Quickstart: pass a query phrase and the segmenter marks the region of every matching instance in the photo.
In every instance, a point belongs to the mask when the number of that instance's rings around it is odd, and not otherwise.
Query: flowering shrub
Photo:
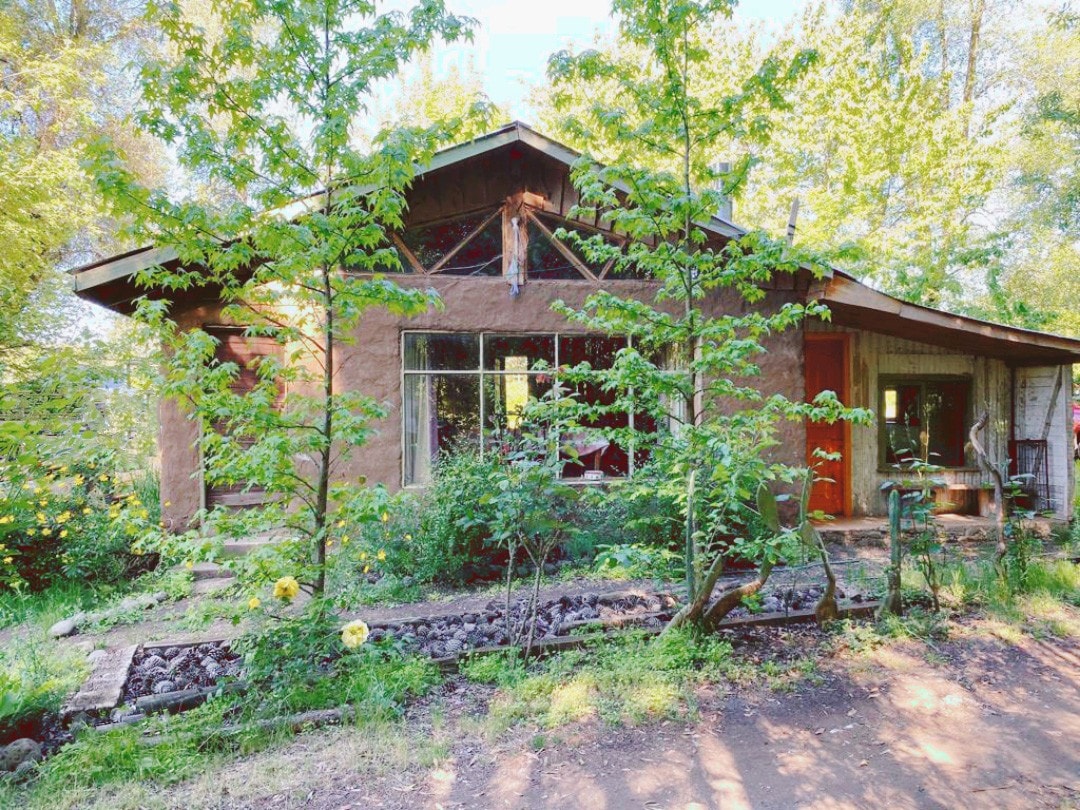
[[[287,576],[279,578],[274,586],[273,593],[274,597],[283,601],[289,602],[299,594],[300,586],[297,580],[291,576]]]
[[[103,460],[92,459],[66,464],[56,462],[20,461],[0,462],[0,586],[16,590],[37,591],[66,580],[113,582],[149,566],[137,547],[132,551],[132,541],[157,519],[156,491],[148,504],[138,493],[118,494],[131,488],[127,483],[121,487]]]
[[[354,620],[343,626],[341,634],[342,643],[349,649],[354,649],[364,644],[368,639],[370,633],[368,625],[363,620]]]

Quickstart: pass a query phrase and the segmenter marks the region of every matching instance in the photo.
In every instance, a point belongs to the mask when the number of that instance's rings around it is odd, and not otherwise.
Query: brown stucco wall
[[[581,325],[572,324],[551,310],[551,303],[559,299],[574,307],[580,305],[589,294],[604,286],[613,293],[652,300],[656,286],[645,282],[618,281],[602,284],[574,281],[537,281],[526,284],[518,298],[510,298],[507,284],[500,279],[430,276],[406,279],[403,283],[433,287],[439,293],[445,308],[406,321],[380,311],[368,314],[355,332],[355,345],[342,348],[338,382],[344,390],[358,390],[386,404],[391,414],[379,422],[376,435],[363,447],[356,450],[342,472],[345,479],[354,480],[362,476],[370,483],[382,483],[394,490],[400,488],[402,472],[401,376],[401,332],[408,330],[432,330],[474,332],[582,332]],[[804,390],[801,329],[770,337],[760,363],[762,374],[756,382],[766,394],[779,393],[801,401]],[[772,457],[785,463],[802,464],[805,458],[805,430],[802,422],[784,422],[779,426],[777,447],[772,451]],[[795,291],[772,291],[759,306],[774,308],[794,299]],[[715,302],[716,309],[745,308],[744,302],[726,297]]]
[[[197,445],[199,434],[199,424],[190,417],[190,412],[181,402],[167,399],[159,403],[159,444],[161,459],[161,482],[162,520],[170,531],[181,532],[193,526],[194,518],[203,505],[201,459]],[[221,323],[221,304],[217,302],[204,302],[174,313],[173,318],[180,329],[189,329]]]
[[[337,347],[336,385],[342,390],[356,390],[387,405],[389,416],[376,424],[376,432],[365,446],[355,449],[338,470],[338,479],[384,484],[393,491],[401,486],[402,444],[401,404],[401,332],[409,329],[476,332],[582,332],[581,328],[553,312],[550,305],[558,299],[579,307],[588,295],[603,287],[614,293],[652,300],[656,286],[646,282],[533,281],[526,284],[517,298],[511,298],[507,284],[500,278],[437,276],[402,276],[397,279],[402,285],[430,287],[440,294],[444,307],[407,320],[377,309],[366,313],[354,333],[354,341]],[[198,427],[178,403],[166,402],[161,405],[162,496],[164,518],[169,528],[178,531],[188,526],[203,502],[197,449]],[[802,331],[793,330],[767,339],[767,352],[760,357],[761,377],[755,382],[766,394],[779,393],[796,400],[803,397]],[[776,460],[791,464],[804,463],[805,430],[802,422],[783,422],[778,427],[779,444],[770,454]],[[221,323],[220,307],[208,304],[181,313],[176,319],[183,329]],[[796,299],[798,292],[790,289],[770,291],[759,306],[771,309]],[[749,305],[734,296],[722,296],[712,302],[713,311],[744,311]]]

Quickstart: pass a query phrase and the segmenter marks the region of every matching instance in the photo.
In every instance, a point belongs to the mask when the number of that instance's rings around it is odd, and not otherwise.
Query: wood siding
[[[1012,370],[1001,360],[951,352],[947,349],[918,342],[814,321],[806,325],[809,332],[850,332],[851,379],[850,384],[851,405],[878,411],[879,378],[884,375],[960,375],[970,377],[972,410],[976,414],[985,409],[991,414],[985,443],[992,462],[1002,465],[1008,457],[1009,425],[1012,406],[1010,393]],[[1038,438],[1042,428],[1047,412],[1055,373],[1066,375],[1054,412],[1050,436],[1050,489],[1057,518],[1071,517],[1073,483],[1071,425],[1071,365],[1046,368],[1017,368],[1017,438]],[[896,477],[896,471],[886,468],[881,461],[878,424],[852,428],[852,512],[857,515],[883,515],[886,507],[880,484]],[[940,477],[953,487],[980,487],[987,477],[974,467],[943,471]]]
[[[1042,367],[1020,368],[1016,370],[1016,439],[1042,439],[1045,430],[1048,443],[1049,475],[1049,498],[1056,517],[1064,518],[1070,517],[1074,493],[1075,477],[1072,450],[1072,366],[1050,366]]]

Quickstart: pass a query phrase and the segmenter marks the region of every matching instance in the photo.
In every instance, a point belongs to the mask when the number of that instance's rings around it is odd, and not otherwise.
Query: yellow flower
[[[64,529],[60,531],[59,536],[61,539],[66,537],[68,534],[68,530]]]
[[[333,544],[333,540],[332,539],[328,539],[325,543],[325,547],[329,549],[331,548]]]
[[[36,518],[39,523],[45,523],[48,519],[46,514],[42,512],[38,512],[36,515]]]
[[[252,597],[248,602],[248,609],[254,610],[260,607],[261,603],[260,599],[257,597]]]
[[[32,537],[36,535],[36,529],[32,528],[28,528],[26,534],[27,532],[27,535]]]
[[[44,536],[49,536],[51,533],[51,528],[47,527],[46,527],[41,530],[41,534]]]
[[[185,562],[185,566],[188,570],[193,568],[193,561],[189,560]]]
[[[13,557],[9,556],[7,556],[3,558],[4,563],[10,565],[13,561]]]
[[[380,549],[377,554],[377,559],[380,561],[385,561],[386,557],[387,556],[385,551]]]
[[[48,500],[44,498],[43,498],[38,502],[40,506],[44,507],[48,505]]]
[[[102,482],[106,482],[109,480],[109,476],[106,474],[101,474],[98,480]]]
[[[371,569],[369,565],[365,565],[363,569],[363,573],[365,574],[369,573]]]
[[[148,510],[144,509],[142,509],[138,514],[138,516],[142,519],[147,519],[149,514]]]
[[[5,515],[7,516],[0,517],[0,525],[12,523],[14,521],[14,517],[10,515]]]
[[[361,551],[359,558],[362,561],[366,560],[368,556],[366,551]]]
[[[296,597],[299,592],[300,588],[298,581],[293,576],[286,576],[278,579],[274,586],[273,593],[274,597],[281,600],[288,601]]]
[[[2,553],[7,550],[6,544],[0,544],[0,553]]]
[[[84,507],[82,511],[82,515],[87,515],[91,514],[92,510],[88,507]]]
[[[384,511],[381,515],[380,518],[383,523],[385,523],[389,521],[390,517],[388,513]]]
[[[407,542],[411,542],[412,540],[412,535],[410,534],[405,534],[404,537],[404,541]]]
[[[350,538],[347,536],[343,536],[341,542],[343,547],[344,546],[349,544]]]
[[[337,528],[341,528],[345,526],[345,522],[344,520],[341,520],[337,521],[336,526]]]
[[[59,473],[64,473],[68,472],[69,469],[68,465],[64,465],[59,468]]]
[[[368,640],[370,633],[368,625],[363,620],[355,620],[343,626],[341,633],[342,644],[350,649],[354,649],[362,645]]]
[[[172,506],[171,501],[165,501],[163,506],[167,508]]]

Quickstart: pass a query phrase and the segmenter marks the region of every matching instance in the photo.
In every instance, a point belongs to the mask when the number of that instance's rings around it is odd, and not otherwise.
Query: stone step
[[[66,719],[81,712],[99,712],[111,709],[117,706],[121,700],[128,673],[136,650],[136,645],[122,648],[109,648],[95,658],[90,675],[75,695],[71,697],[61,710],[61,717]]]
[[[192,594],[201,596],[213,594],[224,590],[235,584],[237,580],[233,575],[228,577],[216,577],[197,581],[193,583]]]
[[[222,552],[222,556],[226,558],[235,558],[245,556],[253,551],[264,547],[269,544],[267,541],[253,540],[245,540],[243,541],[231,541],[224,544]]]
[[[213,579],[230,579],[234,578],[233,572],[216,563],[208,562],[201,562],[195,564],[190,568],[183,566],[177,568],[176,570],[188,572],[192,574],[193,578],[196,582]]]

